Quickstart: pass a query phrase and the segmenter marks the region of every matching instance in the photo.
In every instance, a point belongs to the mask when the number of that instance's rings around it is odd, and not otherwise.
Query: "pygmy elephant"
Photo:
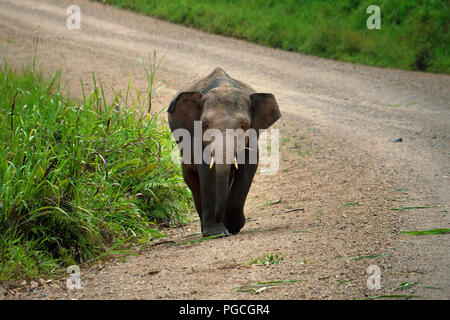
[[[279,107],[273,95],[268,93],[258,93],[248,85],[232,78],[222,68],[216,68],[212,73],[177,93],[168,109],[169,125],[179,147],[181,142],[189,142],[190,149],[181,149],[182,161],[182,170],[185,181],[192,192],[196,209],[200,218],[203,236],[237,234],[244,225],[245,219],[243,209],[254,176],[257,170],[259,157],[257,143],[260,132],[270,126],[281,117]],[[209,140],[204,138],[207,131],[214,133]],[[252,152],[256,154],[255,161],[249,161]],[[253,129],[257,136],[247,134]],[[185,134],[174,134],[182,130]],[[235,140],[244,141],[239,145]],[[234,135],[230,140],[230,132]],[[216,143],[214,148],[210,145]]]

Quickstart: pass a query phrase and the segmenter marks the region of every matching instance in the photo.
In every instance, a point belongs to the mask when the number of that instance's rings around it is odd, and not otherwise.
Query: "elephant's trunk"
[[[217,223],[223,222],[222,221],[227,209],[227,205],[228,201],[229,191],[230,173],[231,165],[226,163],[222,164],[215,164],[216,192],[215,213],[215,219]]]

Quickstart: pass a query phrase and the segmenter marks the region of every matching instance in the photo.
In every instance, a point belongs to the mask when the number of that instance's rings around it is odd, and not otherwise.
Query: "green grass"
[[[446,234],[450,233],[450,229],[446,228],[441,228],[439,229],[424,230],[422,231],[416,230],[412,231],[408,231],[400,232],[403,234],[415,236],[422,235],[439,235]]]
[[[90,94],[85,93],[81,104],[61,95],[59,73],[47,79],[32,68],[25,68],[20,72],[13,72],[4,62],[0,70],[0,192],[0,280],[53,276],[69,265],[81,263],[135,246],[147,244],[150,240],[164,235],[157,227],[158,223],[179,224],[187,222],[192,207],[191,195],[183,181],[180,168],[174,164],[171,158],[171,152],[175,145],[171,138],[171,132],[157,115],[152,116],[140,110],[147,110],[148,104],[140,94],[136,99],[129,96],[130,83],[125,97],[117,95],[111,103],[106,102],[101,84],[95,84],[95,88]]]
[[[264,254],[263,256],[255,258],[251,258],[249,264],[252,265],[274,265],[278,264],[284,260],[284,258],[283,254],[279,254],[277,253],[275,254]]]
[[[342,205],[344,207],[354,207],[361,206],[361,204],[357,202],[349,202]]]
[[[450,36],[448,31],[450,11],[448,1],[432,0],[411,1],[407,0],[380,0],[375,3],[371,0],[335,0],[321,1],[307,0],[303,1],[289,0],[284,1],[266,0],[175,0],[171,1],[157,0],[106,0],[106,2],[121,8],[125,8],[209,32],[248,40],[262,45],[360,64],[444,73],[450,73]],[[369,30],[365,24],[369,16],[366,12],[367,6],[377,4],[381,9],[381,30]]]
[[[404,294],[406,295],[383,295],[368,297],[364,299],[367,300],[384,299],[404,299],[419,298],[423,298],[422,296],[412,295]]]
[[[292,233],[309,233],[312,231],[302,230],[293,230]]]
[[[251,283],[251,284],[238,287],[233,289],[234,292],[245,292],[254,293],[258,294],[268,289],[277,287],[281,287],[297,282],[302,282],[306,280],[299,280],[295,279],[293,280],[283,280],[267,281]]]
[[[394,291],[400,291],[409,289],[418,286],[416,287],[426,288],[424,289],[442,290],[442,288],[438,287],[437,287],[422,285],[418,282],[411,282],[407,281],[400,284],[395,288],[391,290]]]
[[[410,206],[406,207],[392,208],[390,208],[390,210],[395,211],[413,210],[418,209],[425,209],[439,207],[437,206]]]
[[[191,245],[189,244],[199,243],[213,239],[221,238],[225,236],[224,234],[217,234],[219,235],[214,235],[206,237],[202,237],[197,239],[187,241],[178,243],[175,243],[172,245],[176,246]],[[201,233],[200,234],[201,236]]]
[[[384,255],[375,255],[359,256],[352,257],[349,259],[345,261],[352,261],[357,260],[355,261],[366,259],[373,259],[385,257],[390,257],[392,256],[386,254]]]

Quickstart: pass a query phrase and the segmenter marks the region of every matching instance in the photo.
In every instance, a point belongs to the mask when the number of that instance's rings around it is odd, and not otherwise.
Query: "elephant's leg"
[[[208,165],[200,165],[198,168],[198,174],[200,182],[201,203],[202,211],[201,223],[202,233],[204,237],[221,234],[225,235],[229,235],[229,233],[225,227],[222,221],[218,222],[216,221],[215,212],[216,193],[215,189],[215,179],[214,170],[210,170]]]
[[[227,212],[225,216],[224,223],[229,232],[233,234],[237,234],[245,224],[244,207],[245,203],[252,181],[257,169],[257,164],[249,164],[245,165],[240,165],[235,174],[233,183],[230,192],[227,209]]]
[[[184,179],[186,183],[190,189],[193,195],[194,203],[198,214],[200,218],[201,221],[202,217],[202,208],[201,199],[200,184],[199,177],[198,173],[184,166],[183,165],[182,170]]]

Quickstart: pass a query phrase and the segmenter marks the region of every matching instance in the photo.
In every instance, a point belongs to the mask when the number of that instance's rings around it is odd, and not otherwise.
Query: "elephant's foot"
[[[226,227],[225,227],[223,223],[216,223],[203,227],[202,229],[202,233],[203,237],[207,237],[217,235],[229,236],[230,234]]]
[[[230,233],[234,235],[238,233],[243,227],[245,224],[245,216],[242,214],[237,214],[233,216],[227,216],[225,219],[225,225],[227,229]]]

